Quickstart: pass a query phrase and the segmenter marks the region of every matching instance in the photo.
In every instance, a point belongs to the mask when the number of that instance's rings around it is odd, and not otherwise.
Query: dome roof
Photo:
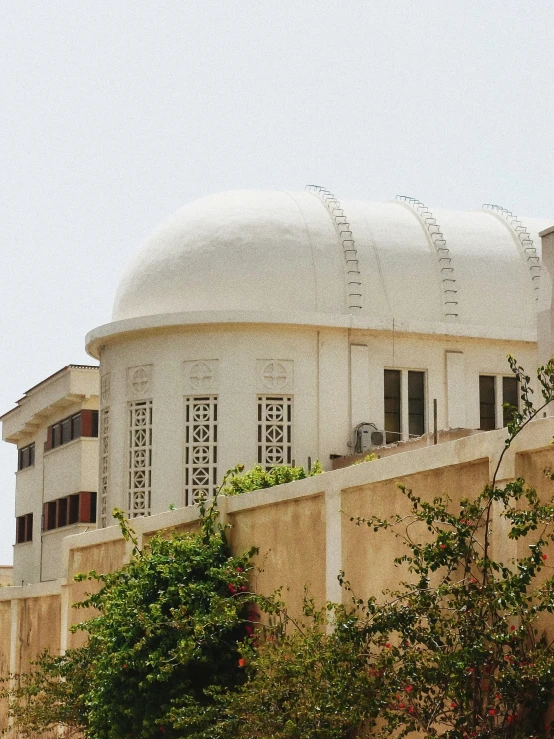
[[[514,222],[502,209],[466,212],[430,211],[412,199],[379,203],[351,200],[338,201],[317,187],[313,192],[237,191],[207,196],[183,207],[158,227],[132,261],[122,279],[115,298],[112,322],[151,319],[152,326],[186,322],[218,322],[224,314],[248,320],[390,328],[394,318],[397,329],[437,333],[463,333],[471,335],[530,338],[529,332],[535,332],[540,246],[538,231],[552,224],[550,220],[523,220],[530,237],[524,244]]]

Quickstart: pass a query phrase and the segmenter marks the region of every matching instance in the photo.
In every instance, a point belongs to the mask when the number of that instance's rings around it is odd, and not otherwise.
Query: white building
[[[61,540],[70,534],[80,533],[96,525],[98,466],[98,367],[72,366],[66,367],[27,391],[14,408],[1,417],[3,439],[18,446],[18,466],[15,491],[16,541],[14,552],[13,584],[18,585],[56,579],[59,575],[61,556]]]
[[[537,313],[540,302],[540,231],[552,221],[520,220],[495,205],[468,213],[432,211],[410,197],[383,204],[337,200],[326,190],[314,187],[305,192],[241,191],[210,196],[185,206],[156,230],[123,276],[115,300],[112,322],[88,333],[87,351],[100,361],[102,461],[99,525],[108,525],[114,505],[141,516],[192,503],[200,491],[211,492],[226,470],[236,464],[304,464],[319,458],[327,469],[333,456],[350,454],[357,424],[373,424],[369,429],[386,430],[388,442],[420,435],[431,429],[435,399],[438,428],[490,429],[504,425],[502,402],[516,402],[517,392],[505,356],[510,353],[531,370],[537,365]]]
[[[227,469],[237,464],[306,464],[317,459],[329,470],[333,458],[352,454],[360,424],[368,424],[370,442],[405,440],[433,431],[435,406],[438,429],[493,429],[505,424],[504,402],[517,403],[517,391],[505,357],[510,352],[531,372],[537,365],[537,314],[543,336],[551,336],[551,279],[541,263],[539,232],[553,222],[517,218],[495,205],[471,212],[432,211],[409,197],[386,203],[339,201],[324,189],[312,187],[305,192],[243,191],[210,196],[185,206],[156,230],[123,276],[115,300],[112,322],[88,333],[87,350],[100,364],[100,379],[96,368],[68,367],[29,391],[14,410],[2,417],[4,439],[18,445],[20,464],[16,489],[17,543],[15,547],[14,584],[58,578],[62,537],[96,525],[91,506],[98,494],[97,526],[111,525],[111,512],[116,506],[137,517],[193,504],[200,492],[211,494]],[[100,393],[99,423],[83,432],[83,412],[92,424]],[[81,426],[73,437],[72,423],[79,415]]]

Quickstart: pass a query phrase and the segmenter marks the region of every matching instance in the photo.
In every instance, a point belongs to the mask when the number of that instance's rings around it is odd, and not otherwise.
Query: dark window
[[[98,437],[99,420],[99,416],[98,411],[92,411],[92,431],[91,436],[94,437]]]
[[[56,528],[56,510],[57,508],[56,501],[51,501],[44,504],[44,521],[43,530],[48,531]]]
[[[401,439],[401,374],[400,370],[384,370],[384,395],[385,417],[386,444],[397,442]]]
[[[52,426],[52,431],[51,438],[52,448],[55,448],[59,446],[61,442],[61,429],[60,424],[56,424]]]
[[[81,414],[79,413],[71,417],[71,439],[78,439],[81,435]]]
[[[69,514],[68,523],[71,524],[77,523],[79,519],[79,494],[74,494],[69,497]]]
[[[67,525],[68,521],[68,498],[61,498],[57,500],[57,528],[62,527]]]
[[[503,426],[506,426],[512,421],[514,412],[518,410],[519,405],[518,394],[518,382],[516,376],[502,377],[502,384],[503,396],[502,400],[503,404]],[[507,403],[510,407],[505,407]]]
[[[46,531],[77,523],[96,523],[96,514],[97,496],[96,492],[83,491],[69,496],[45,503],[43,511],[43,530]]]
[[[98,411],[84,410],[68,417],[49,427],[45,450],[53,449],[70,441],[84,436],[89,437],[98,437]]]
[[[35,445],[34,443],[22,448],[18,450],[18,471],[34,465],[35,461]]]
[[[16,543],[23,543],[32,541],[33,527],[33,514],[29,513],[16,518]]]
[[[425,393],[424,389],[425,381],[425,372],[408,371],[408,401],[409,423],[409,436],[422,436],[425,432]]]
[[[61,444],[68,443],[71,439],[71,419],[67,418],[62,421],[60,425],[61,427]]]
[[[480,408],[480,430],[492,430],[496,428],[495,404],[495,376],[481,376],[479,378]]]

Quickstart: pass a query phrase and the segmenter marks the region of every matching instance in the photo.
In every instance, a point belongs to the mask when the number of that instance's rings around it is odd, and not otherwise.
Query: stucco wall
[[[268,595],[283,585],[287,588],[282,595],[291,613],[297,615],[301,614],[304,589],[320,604],[324,603],[326,595],[325,588],[325,500],[323,494],[230,513],[228,519],[232,526],[230,540],[233,550],[238,553],[255,546],[260,549],[255,561],[259,569],[252,574],[252,585],[256,591]]]
[[[430,500],[437,496],[448,495],[455,503],[465,497],[473,497],[482,491],[488,480],[490,462],[486,459],[429,470],[361,486],[344,491],[342,497],[342,507],[344,518],[342,529],[343,561],[345,574],[355,594],[360,597],[378,596],[402,576],[406,577],[406,570],[395,570],[392,560],[408,551],[403,543],[390,531],[383,531],[376,534],[365,524],[358,525],[350,521],[350,517],[368,518],[374,516],[384,518],[396,515],[406,515],[410,509],[409,501],[397,486],[401,483],[426,500]],[[426,537],[425,527],[412,532],[413,536]]]

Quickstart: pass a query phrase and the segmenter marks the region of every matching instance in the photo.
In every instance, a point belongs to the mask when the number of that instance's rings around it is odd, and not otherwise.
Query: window
[[[503,426],[505,427],[512,421],[514,412],[519,409],[519,390],[517,377],[513,376],[502,378],[503,398],[502,396],[503,410]],[[506,408],[504,404],[509,404],[510,408]]]
[[[67,418],[60,423],[61,431],[61,439],[60,444],[64,444],[71,441],[71,419]]]
[[[479,379],[480,399],[480,430],[492,430],[508,424],[512,419],[514,411],[519,409],[519,390],[517,378],[513,376],[480,375]],[[511,408],[505,408],[504,404],[508,404]]]
[[[258,401],[258,462],[268,470],[275,465],[292,465],[292,396],[259,396]]]
[[[426,432],[425,371],[384,369],[384,401],[386,444],[394,443],[403,439],[421,436]]]
[[[496,428],[496,376],[480,375],[479,380],[480,408],[480,430],[492,430]]]
[[[71,416],[71,438],[74,439],[81,437],[81,414],[79,413]]]
[[[152,400],[130,402],[129,408],[129,436],[128,459],[128,512],[129,518],[150,515],[151,499],[152,438]]]
[[[217,398],[212,395],[202,397],[186,397],[185,402],[185,505],[194,505],[202,498],[212,497],[217,483]]]
[[[401,439],[401,370],[384,370],[384,396],[385,418],[386,444],[397,442]]]
[[[45,447],[45,451],[56,448],[75,439],[83,437],[98,437],[98,411],[90,410],[83,410],[66,418],[48,428],[47,441]]]
[[[425,373],[416,371],[408,371],[408,402],[409,424],[409,436],[412,437],[422,436],[425,432],[425,393],[424,389],[425,383]]]
[[[42,527],[43,531],[48,531],[78,523],[96,523],[96,504],[97,496],[96,492],[83,491],[45,503],[43,509],[43,522]]]
[[[34,466],[35,460],[35,445],[36,444],[32,443],[18,450],[18,470],[21,470],[30,467]]]
[[[33,516],[32,512],[27,514],[23,515],[16,518],[16,543],[18,544],[32,541],[33,529]]]

